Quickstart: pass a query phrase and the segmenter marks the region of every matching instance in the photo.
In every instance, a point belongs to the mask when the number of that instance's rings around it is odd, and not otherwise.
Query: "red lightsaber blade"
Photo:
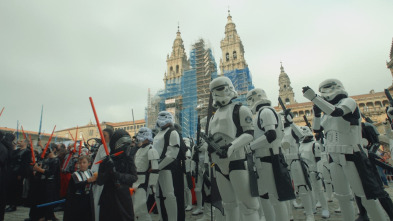
[[[30,145],[31,152],[32,162],[33,165],[36,163],[34,150],[32,141],[31,136],[29,133]]]
[[[1,116],[5,108],[6,107],[3,107],[0,113],[0,117]]]
[[[98,127],[101,139],[104,146],[105,151],[107,156],[109,155],[109,153],[107,145],[105,140],[104,137],[103,133],[101,129],[100,122],[99,122],[97,114],[95,108],[94,103],[92,97],[89,97],[90,102],[92,107],[93,112],[96,120],[97,126]]]
[[[21,127],[24,139],[26,139],[27,138],[22,125],[21,126]]]
[[[51,135],[49,138],[49,139],[41,156],[42,160],[45,156],[45,154],[49,146],[51,140],[53,136],[56,126],[57,125],[55,125]]]
[[[111,155],[111,157],[113,157],[121,155],[124,151],[120,151],[116,153]],[[94,164],[99,164],[103,162],[103,160],[99,160],[101,161],[98,161]]]

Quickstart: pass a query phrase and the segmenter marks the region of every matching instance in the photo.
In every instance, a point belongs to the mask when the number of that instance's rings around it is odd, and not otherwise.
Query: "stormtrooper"
[[[235,221],[242,220],[255,221],[259,220],[259,216],[258,211],[259,207],[258,198],[251,195],[250,184],[250,179],[245,158],[245,146],[253,140],[253,134],[252,113],[247,107],[236,105],[231,101],[238,96],[231,81],[228,77],[221,76],[211,81],[209,85],[213,100],[213,106],[217,108],[215,113],[210,120],[209,129],[208,127],[209,145],[208,150],[211,154],[212,161],[215,165],[215,171],[218,188],[220,193],[227,221]]]
[[[209,164],[207,155],[206,157],[205,158],[205,153],[207,154],[207,148],[208,146],[206,142],[201,138],[197,141],[197,145],[194,146],[192,150],[192,167],[193,175],[195,179],[195,190],[194,188],[197,203],[197,207],[196,208],[192,213],[193,216],[199,215],[203,213],[204,213],[203,208],[203,201],[202,192],[204,181],[204,173],[210,171],[205,171],[205,163]],[[201,120],[200,126],[201,128],[205,128],[206,122],[207,118],[206,117]],[[205,192],[211,188],[205,187],[205,188]],[[207,217],[210,218],[210,211],[208,215],[207,213]],[[205,133],[205,131],[201,129],[201,132]],[[207,207],[206,202],[205,203],[205,207]],[[206,158],[207,162],[204,162]],[[209,208],[210,210],[210,204],[209,206],[208,210]]]
[[[328,208],[327,201],[325,197],[323,189],[322,184],[321,174],[318,172],[318,168],[317,163],[321,158],[321,152],[319,143],[314,140],[314,136],[311,130],[308,126],[302,126],[303,133],[304,137],[300,143],[299,150],[302,158],[308,166],[309,174],[310,179],[312,188],[313,201],[312,205],[314,209],[318,202],[322,208],[322,218],[329,218],[330,214]]]
[[[289,220],[286,201],[291,199],[277,191],[285,191],[290,193],[294,196],[288,171],[286,169],[286,165],[282,165],[283,171],[280,172],[274,169],[278,165],[273,165],[273,157],[278,157],[282,155],[281,151],[281,141],[284,135],[283,130],[283,124],[278,114],[271,106],[271,102],[267,97],[265,91],[261,89],[253,89],[247,93],[247,103],[250,107],[253,114],[255,114],[254,123],[254,140],[250,145],[251,149],[255,151],[254,155],[257,159],[255,163],[259,174],[258,185],[259,194],[261,198],[261,203],[266,220],[272,220],[285,221]],[[283,180],[278,180],[277,177],[287,177],[287,183]]]
[[[211,220],[210,187],[210,176],[208,150],[207,152],[208,145],[201,137],[200,141],[199,146],[195,146],[193,149],[193,162],[192,166],[193,172],[195,179],[195,190],[194,188],[197,203],[197,207],[192,213],[193,217],[198,215],[203,214],[203,218],[197,220],[200,221]],[[203,202],[203,191],[206,197]],[[201,132],[205,132],[202,129]],[[198,167],[198,169],[195,168]],[[195,177],[198,176],[198,178]]]
[[[314,210],[312,200],[312,190],[311,183],[309,177],[309,172],[306,165],[304,161],[300,156],[299,146],[300,144],[300,140],[307,136],[303,132],[300,127],[293,123],[292,115],[287,109],[287,112],[282,112],[284,119],[284,136],[282,140],[282,145],[286,150],[286,159],[289,166],[291,175],[295,189],[298,194],[306,213],[306,221],[314,221]],[[296,200],[294,202],[295,208],[301,207],[296,204]]]
[[[328,79],[319,84],[320,97],[308,86],[303,88],[303,96],[314,103],[314,113],[313,128],[317,133],[323,130],[326,138],[325,146],[333,162],[331,165],[331,172],[335,195],[339,202],[343,216],[343,220],[355,220],[355,212],[351,199],[350,187],[356,196],[360,197],[362,202],[368,213],[373,220],[385,220],[386,218],[381,206],[375,199],[383,196],[382,188],[377,184],[374,172],[369,169],[370,163],[362,146],[361,123],[360,113],[356,103],[353,99],[348,97],[343,85],[338,79]],[[321,118],[321,111],[325,114]]]
[[[158,164],[159,156],[157,150],[153,148],[152,144],[153,140],[152,136],[152,132],[149,128],[143,127],[139,129],[136,138],[138,143],[137,146],[138,150],[136,151],[135,158],[135,164],[137,171],[138,180],[134,183],[132,187],[134,188],[133,201],[134,212],[135,216],[135,220],[151,221],[152,220],[146,206],[147,196],[148,192],[154,193],[155,187],[157,183],[158,179]]]
[[[323,133],[317,133],[315,134],[316,142],[319,144],[321,152],[321,160],[317,162],[317,166],[318,172],[322,175],[323,183],[324,183],[328,202],[333,202],[333,189],[330,171],[330,168],[329,155],[327,152],[324,143]]]
[[[171,221],[184,220],[185,213],[184,212],[184,198],[183,174],[180,163],[177,159],[180,148],[180,137],[177,131],[173,127],[174,122],[172,114],[166,111],[162,111],[158,113],[157,126],[160,130],[154,138],[153,142],[153,146],[157,151],[160,157],[158,166],[159,172],[158,185],[156,189],[156,203],[160,216],[160,220],[166,220]],[[165,210],[161,207],[165,205]]]
[[[191,149],[193,145],[192,144],[192,139],[188,138],[183,138],[184,142],[187,147],[187,150],[185,156],[186,157],[185,162],[185,166],[184,183],[188,185],[184,185],[184,194],[185,200],[184,200],[186,208],[185,207],[185,211],[191,211],[192,209],[192,197],[191,190],[193,187],[191,176],[191,169],[192,159],[191,161],[192,154]]]

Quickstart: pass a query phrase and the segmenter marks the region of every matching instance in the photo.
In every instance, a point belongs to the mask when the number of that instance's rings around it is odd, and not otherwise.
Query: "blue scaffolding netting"
[[[217,66],[214,57],[210,48],[206,49],[196,46],[198,42],[191,51],[189,59],[190,65],[190,69],[184,71],[182,76],[180,78],[167,80],[165,90],[160,90],[157,94],[160,98],[159,107],[159,111],[167,110],[165,102],[168,99],[175,98],[176,100],[175,108],[180,108],[176,110],[176,118],[180,120],[177,123],[182,127],[182,133],[183,137],[190,137],[195,138],[196,136],[198,113],[197,106],[200,105],[207,109],[206,101],[201,101],[201,97],[206,100],[208,89],[208,82],[217,77]],[[248,91],[254,89],[250,72],[248,67],[241,69],[237,69],[224,72],[224,76],[230,78],[239,96],[233,101],[240,102],[244,105],[246,105],[246,96]],[[205,89],[201,91],[201,87],[205,87]],[[202,96],[197,93],[203,93]],[[209,55],[207,56],[200,56],[202,55]],[[203,115],[203,112],[199,113]]]
[[[252,82],[252,78],[248,67],[244,68],[246,69],[238,69],[227,71],[224,72],[224,76],[228,77],[232,82],[234,86],[236,91],[237,91],[239,96],[233,101],[237,102],[241,102],[243,105],[247,105],[246,100],[246,96],[248,92],[249,91],[255,88]]]

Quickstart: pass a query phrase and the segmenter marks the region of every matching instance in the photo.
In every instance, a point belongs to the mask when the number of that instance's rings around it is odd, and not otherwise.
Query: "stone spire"
[[[238,70],[246,68],[248,66],[244,58],[244,48],[239,36],[237,32],[235,23],[232,21],[232,17],[228,9],[227,23],[225,27],[225,37],[221,41],[222,58],[220,61],[220,65],[221,73],[222,75],[225,71],[238,69]]]
[[[281,70],[279,77],[279,97],[283,100],[285,104],[292,104],[297,103],[294,98],[294,94],[293,89],[291,86],[290,78],[289,77],[285,72],[283,65],[282,67],[282,62],[280,62],[281,64],[280,70]]]
[[[166,86],[167,81],[169,80],[172,82],[180,82],[180,79],[183,74],[183,71],[189,69],[189,61],[188,61],[180,31],[179,25],[178,24],[178,29],[176,35],[176,37],[173,43],[171,55],[167,55],[167,70],[164,76],[164,82]]]

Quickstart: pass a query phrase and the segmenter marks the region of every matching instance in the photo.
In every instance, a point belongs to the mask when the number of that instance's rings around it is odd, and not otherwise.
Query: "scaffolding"
[[[204,39],[199,39],[193,46],[193,48],[190,53],[190,63],[191,69],[184,72],[182,83],[183,97],[182,122],[183,135],[195,138],[197,129],[197,119],[199,115],[202,119],[207,113],[207,109],[210,91],[209,90],[209,85],[211,80],[217,77],[217,68],[211,49],[205,47]]]
[[[232,82],[238,94],[238,97],[233,101],[242,103],[243,105],[247,105],[246,100],[247,92],[255,88],[252,82],[252,78],[249,70],[247,66],[246,68],[242,69],[238,69],[227,71],[224,72],[224,76],[228,77]]]
[[[148,97],[147,120],[149,128],[153,128],[159,111],[165,110],[172,113],[175,118],[175,122],[179,124],[182,128],[182,133],[183,137],[189,137],[196,138],[197,124],[198,115],[202,118],[206,116],[210,92],[209,87],[211,80],[217,77],[217,67],[211,48],[206,48],[203,39],[200,39],[194,44],[190,54],[189,60],[190,68],[185,70],[180,78],[168,79],[165,83],[165,89],[160,91],[153,97]]]

